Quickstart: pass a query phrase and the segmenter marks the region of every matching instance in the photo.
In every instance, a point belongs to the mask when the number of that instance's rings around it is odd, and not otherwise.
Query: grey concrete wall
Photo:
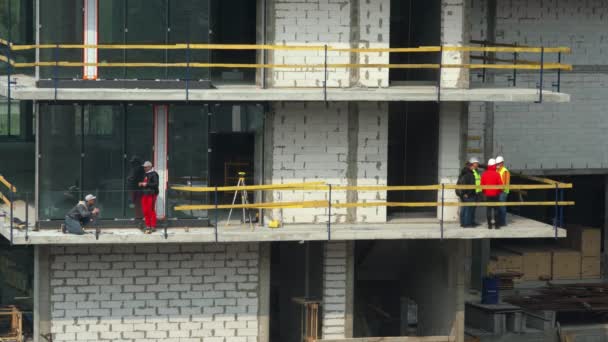
[[[604,52],[608,43],[605,32],[608,4],[604,2],[583,2],[568,0],[543,1],[538,0],[520,2],[498,1],[495,31],[497,40],[501,42],[535,46],[566,46],[572,48],[572,54],[564,56],[564,61],[574,65],[574,72],[563,72],[561,91],[572,95],[572,101],[567,104],[509,104],[503,103],[489,104],[494,112],[494,140],[489,145],[493,151],[481,151],[491,154],[503,154],[511,168],[521,170],[563,170],[608,169],[608,152],[605,147],[607,142],[605,132],[608,127],[608,117],[604,114],[608,109],[608,58]],[[485,39],[487,35],[487,1],[473,0],[471,4],[471,30],[473,39]],[[484,137],[486,103],[475,102],[470,105],[470,122],[469,135]],[[519,72],[518,77],[518,87],[535,87],[538,82],[538,73]],[[544,88],[549,90],[557,79],[555,72],[545,74]],[[493,83],[497,86],[508,86],[508,75],[498,73]],[[487,141],[471,141],[469,147],[483,149]],[[532,56],[521,55],[520,58],[533,58],[538,61],[538,55]],[[475,73],[470,76],[473,83],[479,80]],[[547,61],[555,61],[557,56],[551,55]]]

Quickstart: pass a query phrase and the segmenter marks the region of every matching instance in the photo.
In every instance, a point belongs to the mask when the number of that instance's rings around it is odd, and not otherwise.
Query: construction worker
[[[509,191],[510,179],[511,175],[509,170],[505,167],[504,163],[504,159],[501,155],[496,158],[497,170],[501,177],[502,182],[505,187],[499,197],[499,202],[507,202],[508,197],[510,190]],[[507,206],[502,206],[498,208],[498,216],[499,220],[498,220],[497,224],[501,226],[507,226]]]
[[[496,170],[496,160],[491,158],[488,162],[486,171],[482,174],[481,179],[481,186],[492,185],[502,185],[502,181],[500,175]],[[493,229],[493,224],[492,219],[494,219],[495,228],[500,230],[500,226],[498,216],[498,209],[494,206],[488,206],[486,213],[488,225],[488,229]],[[484,189],[483,191],[484,197],[486,202],[498,202],[499,197],[503,190],[497,189]]]
[[[479,159],[472,157],[461,171],[457,184],[460,185],[478,185],[477,168],[479,165]],[[460,209],[460,223],[463,228],[475,227],[476,225],[474,221],[475,210],[475,206],[462,206]],[[477,188],[475,189],[459,189],[455,191],[457,195],[463,203],[473,203],[477,201]]]
[[[83,227],[92,221],[99,213],[99,209],[95,207],[96,199],[94,195],[90,194],[85,197],[84,201],[80,201],[66,214],[64,223],[62,226],[62,232],[78,235],[81,235],[85,234]]]
[[[144,233],[149,234],[156,230],[157,215],[155,210],[156,200],[159,193],[159,175],[154,171],[152,163],[150,161],[146,161],[143,165],[145,173],[143,181],[139,183],[139,186],[143,192],[141,200],[142,211],[143,213],[146,227]]]

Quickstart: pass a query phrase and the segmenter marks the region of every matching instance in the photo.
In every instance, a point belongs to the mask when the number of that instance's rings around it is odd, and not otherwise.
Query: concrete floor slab
[[[333,224],[329,233],[326,224],[290,224],[278,229],[272,229],[265,227],[256,227],[252,230],[248,225],[227,226],[222,222],[218,225],[217,236],[214,227],[187,227],[167,229],[167,237],[164,236],[164,229],[159,229],[155,234],[145,235],[140,229],[124,228],[102,229],[98,240],[96,240],[95,231],[91,229],[86,235],[80,236],[63,234],[57,229],[46,229],[38,231],[28,231],[27,238],[24,230],[13,230],[13,243],[34,245],[103,244],[127,243],[131,244],[154,243],[201,243],[226,242],[283,241],[365,240],[412,239],[442,239],[442,234],[439,222],[430,220],[402,219],[397,222],[348,224]],[[499,230],[488,230],[484,225],[477,228],[463,229],[456,223],[444,223],[443,239],[491,239],[514,238],[554,238],[556,233],[553,227],[536,221],[511,215],[508,226]],[[10,240],[10,229],[4,224],[0,229],[0,234]],[[558,228],[557,235],[561,238],[566,237],[566,231]]]
[[[409,101],[438,101],[438,95],[437,88],[432,85],[401,85],[384,88],[328,88],[326,97],[323,88],[281,88],[261,89],[255,86],[219,86],[215,89],[192,89],[188,91],[172,89],[109,89],[105,88],[97,89],[63,88],[59,89],[47,88],[37,88],[33,76],[17,75],[12,79],[15,83],[12,87],[11,97],[17,100],[108,101],[267,101]],[[497,102],[533,102],[539,100],[539,93],[538,89],[513,88],[475,88],[471,89],[441,89],[441,101],[474,101]],[[543,102],[569,102],[571,95],[545,90],[543,94]],[[7,78],[0,78],[0,96],[7,97]]]

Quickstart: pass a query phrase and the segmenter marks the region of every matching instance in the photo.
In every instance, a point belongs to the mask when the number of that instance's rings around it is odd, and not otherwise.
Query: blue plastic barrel
[[[483,278],[482,285],[482,304],[499,304],[499,300],[498,279],[494,278],[487,277]]]

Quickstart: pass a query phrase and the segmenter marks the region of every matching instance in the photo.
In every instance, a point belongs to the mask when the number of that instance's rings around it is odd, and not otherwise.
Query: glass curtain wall
[[[104,0],[99,3],[99,44],[182,44],[204,44],[209,43],[209,0]],[[153,63],[209,63],[209,52],[205,50],[189,50],[137,49],[113,50],[99,50],[99,60],[104,62]],[[101,79],[127,79],[150,80],[164,79],[175,80],[189,80],[209,79],[209,68],[159,67],[141,67],[113,68],[100,68],[99,74]]]
[[[11,41],[15,44],[32,44],[35,40],[34,30],[35,26],[34,19],[34,0],[0,0],[0,38]],[[11,51],[11,58],[17,62],[30,62],[34,61],[34,50],[28,50],[26,51]],[[14,72],[31,75],[34,73],[34,68],[20,68]],[[5,74],[6,70],[6,63],[0,63],[0,74]],[[2,55],[6,54],[3,46],[0,46]]]
[[[208,171],[208,131],[209,113],[207,105],[172,105],[169,109],[169,154],[168,158],[169,180],[169,185],[201,186],[209,186]],[[168,207],[171,217],[192,218],[207,218],[207,211],[174,211],[173,209],[176,205],[208,203],[208,193],[187,193],[170,191],[168,198]]]
[[[83,0],[40,0],[40,44],[83,44]],[[82,49],[40,49],[40,61],[49,62],[59,61],[70,62],[83,62],[83,53]],[[60,79],[82,79],[83,67],[49,67],[40,67],[40,78],[45,79],[57,78]]]
[[[41,219],[62,219],[67,211],[85,195],[91,192],[97,196],[102,219],[127,218],[134,218],[136,213],[128,195],[126,178],[130,156],[139,155],[143,159],[152,157],[153,131],[153,114],[151,105],[72,105],[40,104],[41,129],[40,146],[41,157],[40,168],[40,199],[39,214]]]

